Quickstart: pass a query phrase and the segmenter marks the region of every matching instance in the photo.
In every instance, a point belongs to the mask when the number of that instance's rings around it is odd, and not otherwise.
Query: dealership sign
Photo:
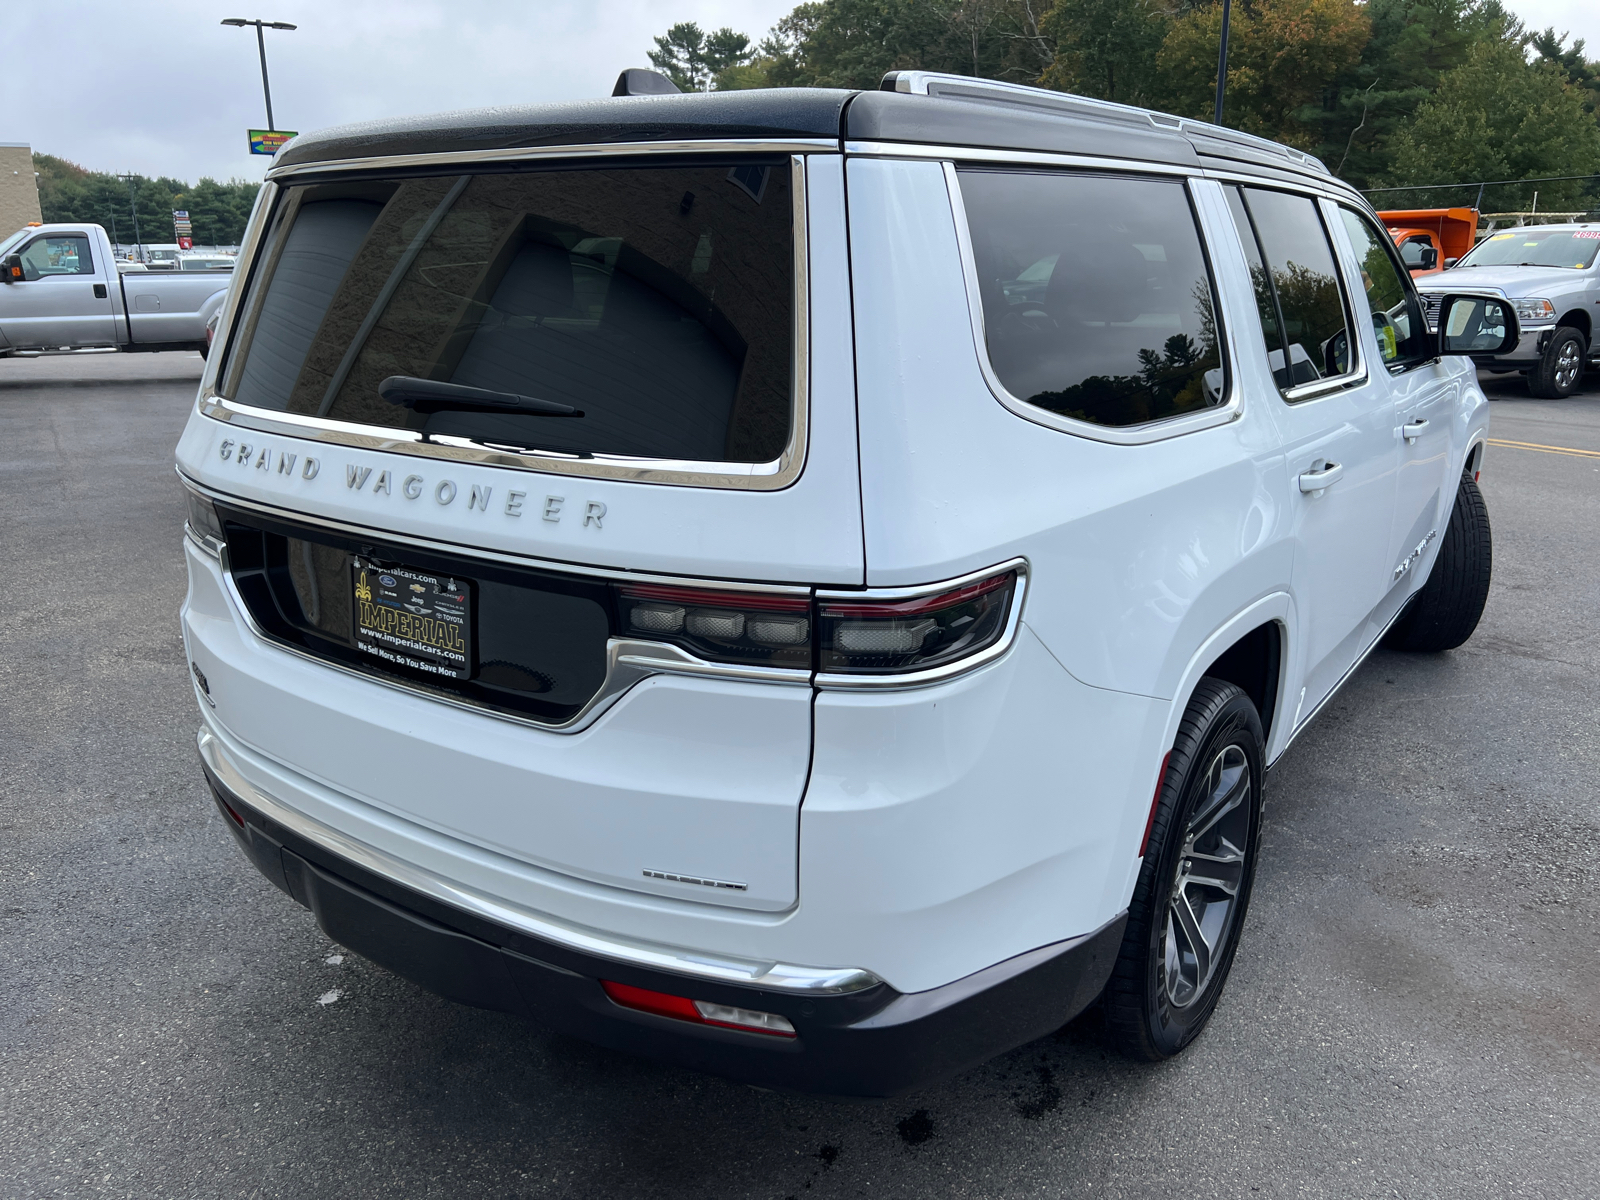
[[[249,129],[250,150],[251,154],[274,155],[286,142],[298,135],[296,131],[274,131]]]

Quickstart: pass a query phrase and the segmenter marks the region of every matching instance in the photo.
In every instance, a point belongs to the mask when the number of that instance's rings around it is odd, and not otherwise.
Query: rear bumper
[[[271,818],[201,762],[225,823],[250,861],[274,884],[312,911],[322,929],[339,944],[444,997],[469,1005],[515,1013],[585,1040],[751,1083],[835,1094],[894,1095],[933,1082],[1051,1032],[1084,1009],[1102,990],[1120,945],[1126,913],[1089,935],[1036,949],[930,991],[904,994],[881,982],[837,994],[802,994],[679,975],[558,945],[445,904],[329,851]],[[700,1025],[619,1007],[602,991],[601,979],[700,1000],[782,1014],[798,1031],[793,1039]]]

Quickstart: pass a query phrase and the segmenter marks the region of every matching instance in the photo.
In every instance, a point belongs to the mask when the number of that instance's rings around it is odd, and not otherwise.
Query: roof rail
[[[1295,164],[1323,174],[1332,174],[1320,159],[1293,148],[1250,134],[1205,122],[1064,92],[1015,83],[918,70],[903,70],[887,72],[880,83],[880,90],[981,103],[1010,105],[1105,121],[1151,127],[1187,136],[1194,135],[1228,142],[1285,158]]]

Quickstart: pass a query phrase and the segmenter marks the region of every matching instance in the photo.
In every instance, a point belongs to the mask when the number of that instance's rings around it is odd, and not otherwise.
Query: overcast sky
[[[623,66],[647,66],[653,37],[677,20],[695,20],[709,30],[726,24],[757,39],[793,7],[793,0],[254,0],[52,0],[48,3],[6,4],[2,29],[5,68],[0,69],[0,142],[23,142],[94,169],[198,179],[261,178],[269,159],[248,154],[247,129],[266,126],[254,30],[220,26],[224,16],[295,22],[297,31],[266,31],[276,127],[302,131],[356,120],[453,108],[606,96]],[[1600,57],[1600,0],[1510,0],[1509,7],[1535,29],[1550,25],[1588,39],[1590,57]]]

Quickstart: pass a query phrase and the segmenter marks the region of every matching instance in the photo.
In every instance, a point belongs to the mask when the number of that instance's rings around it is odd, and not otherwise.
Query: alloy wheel
[[[1231,743],[1218,752],[1206,772],[1187,827],[1175,869],[1163,939],[1164,985],[1167,1000],[1173,1008],[1187,1008],[1202,997],[1211,983],[1239,908],[1239,893],[1243,881],[1253,813],[1251,769],[1243,748]]]
[[[1557,388],[1564,390],[1576,385],[1582,366],[1578,341],[1568,338],[1560,348],[1554,373],[1554,382]]]

